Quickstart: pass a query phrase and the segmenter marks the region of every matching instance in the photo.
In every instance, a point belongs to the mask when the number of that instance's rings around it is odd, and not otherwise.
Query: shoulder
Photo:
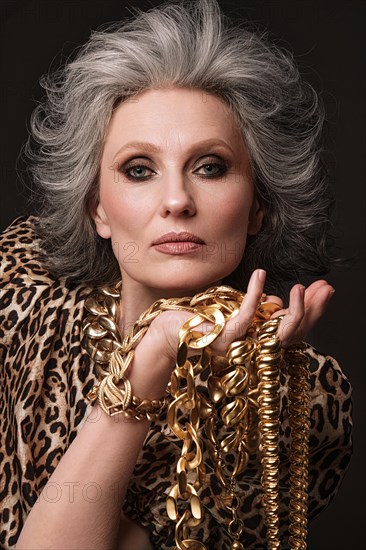
[[[0,235],[1,265],[1,279],[0,283],[3,287],[7,282],[15,280],[19,284],[28,277],[35,278],[49,279],[47,272],[42,266],[40,258],[40,247],[38,238],[36,237],[35,226],[37,218],[33,216],[27,217],[20,217],[14,220]]]
[[[80,429],[90,407],[86,396],[95,382],[95,376],[89,359],[82,345],[82,321],[84,313],[84,302],[91,290],[85,285],[69,287],[65,279],[52,276],[43,265],[42,254],[35,230],[36,218],[17,218],[0,236],[1,257],[0,302],[0,379],[3,383],[0,401],[0,424],[3,428],[4,437],[1,443],[0,470],[7,473],[0,501],[0,513],[4,519],[2,536],[6,542],[18,538],[24,520],[62,456]],[[18,464],[17,473],[12,466]]]
[[[57,278],[52,276],[43,265],[42,253],[35,229],[38,218],[31,216],[17,218],[0,236],[1,264],[0,290],[1,294],[0,315],[0,335],[2,342],[2,355],[14,344],[21,338],[24,342],[37,335],[44,334],[51,335],[57,326],[62,320],[65,334],[73,324],[68,321],[81,320],[85,298],[90,293],[91,289],[85,285],[79,285],[72,288],[67,285],[65,278]]]

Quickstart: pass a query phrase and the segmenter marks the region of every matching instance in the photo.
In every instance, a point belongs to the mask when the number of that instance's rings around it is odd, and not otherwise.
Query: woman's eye
[[[121,167],[120,171],[122,172],[125,177],[133,181],[139,180],[143,181],[149,178],[155,174],[154,170],[143,164],[128,165]],[[213,162],[207,162],[203,164],[196,169],[195,173],[206,178],[218,178],[223,176],[227,171],[227,164],[224,162],[211,161]]]
[[[202,175],[206,177],[220,177],[224,175],[227,171],[227,167],[226,163],[222,162],[210,162],[202,165],[197,169],[197,172],[202,172],[198,175]]]
[[[140,165],[128,166],[122,169],[124,175],[128,178],[132,180],[144,180],[151,176],[154,172],[152,169],[144,165]]]

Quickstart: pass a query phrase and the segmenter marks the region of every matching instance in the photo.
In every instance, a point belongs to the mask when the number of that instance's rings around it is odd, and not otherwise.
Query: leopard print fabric
[[[59,492],[71,487],[53,487],[51,492],[42,492],[57,464],[93,410],[85,396],[96,381],[89,359],[81,345],[81,330],[84,301],[92,289],[81,285],[69,288],[63,279],[54,279],[44,268],[39,258],[39,247],[32,227],[34,217],[17,219],[3,234],[0,241],[2,256],[0,322],[0,376],[1,380],[0,427],[0,546],[5,550],[14,548],[28,514],[40,495],[52,502]],[[309,346],[308,353],[311,359],[311,427],[310,438],[309,519],[315,517],[335,496],[345,474],[351,455],[352,406],[350,385],[334,358],[321,355]],[[169,431],[164,417],[152,425],[138,459],[122,509],[130,518],[148,528],[152,545],[156,549],[174,549],[174,525],[167,517],[165,506],[166,496],[173,483],[175,466],[180,453],[180,444]],[[229,517],[223,506],[223,490],[213,472],[213,465],[204,446],[204,457],[207,468],[207,477],[200,496],[205,510],[205,521],[192,532],[192,537],[204,542],[208,550],[229,550],[230,544],[227,528]],[[258,456],[253,454],[246,470],[239,479],[240,517],[244,523],[243,546],[250,550],[266,548]],[[282,406],[280,448],[281,454],[280,489],[282,549],[287,547],[289,468],[289,429],[287,413],[286,372],[282,376],[281,402]],[[206,391],[207,372],[203,371],[198,382],[199,391]]]

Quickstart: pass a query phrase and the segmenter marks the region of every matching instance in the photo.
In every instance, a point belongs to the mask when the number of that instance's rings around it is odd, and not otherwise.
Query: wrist
[[[163,352],[158,350],[153,345],[149,345],[150,338],[146,337],[136,348],[134,358],[130,367],[127,372],[127,376],[131,384],[133,394],[142,399],[160,399],[165,396],[165,391],[170,378],[171,373],[174,366],[174,361],[164,356]]]

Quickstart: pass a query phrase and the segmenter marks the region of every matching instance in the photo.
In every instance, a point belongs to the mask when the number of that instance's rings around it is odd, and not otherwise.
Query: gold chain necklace
[[[228,320],[238,313],[244,294],[227,286],[213,287],[193,297],[188,297],[158,300],[143,313],[122,339],[118,327],[120,290],[119,286],[104,288],[90,296],[85,303],[87,313],[83,326],[84,334],[83,343],[95,364],[100,382],[87,395],[91,401],[97,399],[105,412],[110,415],[121,414],[133,420],[155,420],[167,409],[167,422],[170,429],[182,443],[181,454],[176,466],[176,480],[167,497],[167,514],[175,524],[176,548],[180,550],[206,550],[205,544],[190,537],[190,530],[203,522],[204,511],[199,494],[205,482],[206,467],[203,460],[202,441],[204,436],[215,467],[215,474],[225,491],[224,506],[232,516],[227,528],[232,541],[230,550],[242,550],[243,522],[239,515],[240,500],[237,493],[238,477],[246,468],[249,455],[259,447],[262,470],[261,480],[269,550],[280,549],[279,530],[279,463],[280,369],[287,366],[289,377],[289,413],[291,433],[290,458],[290,482],[289,541],[291,549],[306,550],[308,451],[309,417],[309,360],[305,352],[306,347],[303,342],[286,350],[282,349],[277,334],[280,318],[269,319],[279,306],[262,300],[244,340],[233,342],[228,348],[225,360],[221,357],[221,368],[218,372],[212,368],[216,358],[211,354],[210,345],[219,336]],[[180,329],[176,364],[167,389],[168,396],[159,400],[142,399],[133,395],[131,385],[126,375],[134,355],[134,350],[145,334],[153,320],[164,311],[176,309],[190,311],[193,315]],[[196,390],[196,376],[206,368],[211,368],[207,383],[208,397]],[[207,320],[214,327],[203,336],[196,328]],[[234,464],[230,464],[224,459],[230,451],[236,456]],[[188,358],[189,348],[197,351],[197,356]],[[225,436],[220,441],[219,436],[223,431]]]

